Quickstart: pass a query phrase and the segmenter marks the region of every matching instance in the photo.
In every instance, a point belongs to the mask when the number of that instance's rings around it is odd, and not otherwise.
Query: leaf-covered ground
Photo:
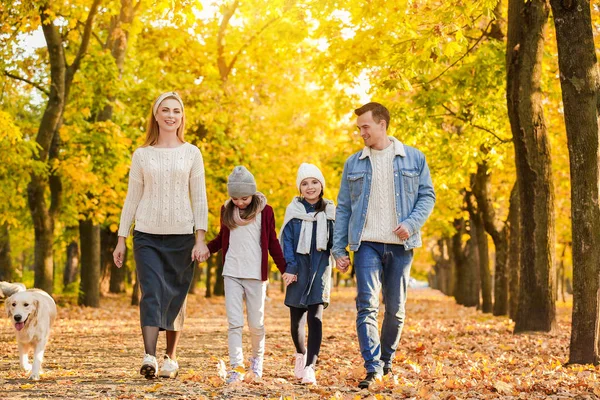
[[[318,386],[309,387],[298,384],[293,377],[293,347],[289,332],[288,312],[281,295],[273,284],[266,306],[266,350],[263,380],[226,386],[218,374],[220,361],[227,361],[227,332],[223,298],[207,299],[197,295],[189,298],[186,325],[179,352],[180,374],[176,380],[146,380],[137,373],[143,354],[137,307],[129,306],[129,299],[123,296],[104,298],[101,309],[86,309],[62,304],[45,359],[45,373],[40,382],[30,382],[19,369],[16,345],[12,328],[7,320],[0,325],[0,399],[27,398],[115,398],[119,399],[148,398],[326,398],[343,399],[366,398],[469,399],[501,398],[506,399],[600,399],[599,368],[588,366],[562,366],[567,359],[570,329],[570,308],[558,304],[559,328],[554,334],[512,335],[513,323],[506,318],[499,318],[455,305],[454,300],[429,289],[410,291],[407,307],[407,320],[394,365],[394,375],[366,390],[357,390],[357,383],[364,375],[355,332],[354,287],[333,290],[331,306],[324,312],[324,339],[317,371]],[[159,340],[159,355],[164,349],[164,335]],[[244,350],[249,354],[249,340]]]

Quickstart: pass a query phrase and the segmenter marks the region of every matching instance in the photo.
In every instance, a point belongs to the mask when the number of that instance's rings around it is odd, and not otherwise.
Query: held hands
[[[297,281],[297,276],[294,274],[287,273],[283,273],[282,276],[282,278],[286,287],[288,286],[292,283],[296,281]]]
[[[113,258],[115,265],[120,269],[123,265],[124,258],[126,250],[125,239],[125,238],[121,236],[118,237],[118,242],[113,253]]]
[[[339,271],[343,273],[347,272],[348,269],[350,265],[351,264],[350,259],[348,256],[344,256],[337,259],[336,260],[336,266]]]
[[[192,250],[191,256],[193,261],[203,262],[207,260],[210,256],[210,252],[207,246],[204,242],[205,241],[197,241]]]
[[[408,239],[410,235],[409,231],[408,230],[403,224],[399,224],[393,231],[398,237],[399,239],[404,241]]]

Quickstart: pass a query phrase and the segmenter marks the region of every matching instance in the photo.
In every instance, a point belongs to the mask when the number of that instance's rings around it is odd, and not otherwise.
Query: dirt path
[[[407,307],[407,320],[394,367],[394,376],[368,390],[359,391],[356,386],[364,373],[356,339],[355,322],[354,287],[332,292],[332,305],[324,312],[324,340],[317,372],[318,387],[307,387],[296,383],[293,377],[293,347],[289,332],[288,310],[283,304],[283,296],[272,286],[266,306],[266,350],[263,381],[226,386],[218,375],[218,360],[227,361],[227,330],[223,299],[208,299],[198,296],[189,298],[186,325],[179,352],[180,374],[176,380],[147,381],[137,374],[143,355],[137,308],[129,305],[128,297],[103,298],[101,309],[95,310],[62,305],[45,358],[45,374],[40,382],[30,383],[19,369],[13,329],[5,318],[0,327],[0,398],[64,398],[77,399],[100,398],[274,398],[399,398],[448,399],[484,398],[553,399],[571,398],[588,399],[600,398],[599,367],[562,367],[568,356],[570,308],[559,305],[559,330],[553,334],[512,335],[512,322],[505,318],[497,318],[455,305],[453,300],[431,290],[411,290]],[[160,335],[158,355],[164,351],[164,336]],[[249,353],[249,339],[245,330],[245,358]]]

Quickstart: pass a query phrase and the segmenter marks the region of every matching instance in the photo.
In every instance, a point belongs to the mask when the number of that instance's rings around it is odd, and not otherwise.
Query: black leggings
[[[315,365],[318,357],[322,340],[322,324],[323,304],[317,304],[313,305],[309,305],[307,309],[290,307],[291,329],[291,334],[297,353],[306,354],[305,339],[305,325],[308,321],[309,334],[308,341],[308,350],[306,366]]]

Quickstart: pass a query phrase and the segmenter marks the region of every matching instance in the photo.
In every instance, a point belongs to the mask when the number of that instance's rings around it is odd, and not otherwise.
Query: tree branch
[[[75,73],[79,68],[83,57],[86,53],[89,45],[90,38],[92,34],[92,30],[93,22],[99,6],[101,0],[94,0],[87,18],[79,49],[75,58],[72,64],[68,67],[67,71],[66,90],[68,93],[68,88],[73,78]]]
[[[467,50],[462,56],[450,65],[443,71],[438,75],[429,81],[421,85],[426,85],[430,84],[438,79],[442,76],[449,70],[462,60],[480,43],[483,38],[487,36],[487,31],[492,23],[493,21],[492,19],[488,24],[475,44],[469,48]]]
[[[40,91],[46,95],[49,96],[49,91],[41,86],[41,85],[28,79],[17,76],[6,71],[4,71],[4,75],[10,78],[24,82],[32,86]]]
[[[239,0],[236,0],[233,4],[225,13],[221,22],[218,33],[217,38],[217,64],[220,74],[221,79],[224,83],[227,80],[229,72],[227,64],[225,60],[224,51],[224,45],[223,43],[226,30],[230,20],[235,12],[239,4]]]
[[[250,37],[250,38],[236,53],[227,67],[227,76],[235,64],[239,56],[246,48],[250,46],[255,39],[271,25],[275,22],[281,18],[281,16],[272,19],[265,24],[260,30]]]
[[[459,115],[448,107],[445,104],[440,105],[450,113],[449,116],[451,116],[463,122],[467,123],[473,127],[486,132],[492,135],[493,136],[502,143],[507,143],[512,141],[512,139],[504,139],[498,136],[496,133],[489,129],[479,125],[473,123],[471,119],[464,117],[463,117]]]

